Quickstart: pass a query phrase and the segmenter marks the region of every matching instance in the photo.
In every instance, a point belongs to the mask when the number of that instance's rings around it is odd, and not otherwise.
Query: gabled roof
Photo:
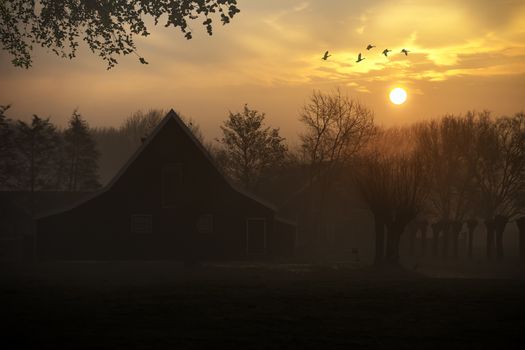
[[[172,118],[178,124],[186,135],[198,148],[219,174],[232,189],[242,195],[253,200],[270,209],[276,212],[277,210],[276,206],[266,201],[261,199],[256,196],[233,184],[217,165],[207,150],[195,136],[173,109],[171,109],[163,119],[153,130],[144,141],[141,145],[124,165],[112,179],[111,181],[100,189],[90,195],[75,203],[66,207],[55,209],[37,216],[37,219],[61,213],[73,209],[86,202],[101,195],[111,189],[114,185],[148,146],[157,135]]]

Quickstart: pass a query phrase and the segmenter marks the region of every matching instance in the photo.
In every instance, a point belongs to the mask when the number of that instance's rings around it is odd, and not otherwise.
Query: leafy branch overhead
[[[100,56],[107,64],[108,70],[118,64],[116,57],[120,55],[136,54],[142,64],[147,64],[146,60],[137,53],[134,35],[146,36],[150,35],[145,22],[145,17],[152,17],[156,26],[162,19],[165,27],[178,27],[187,39],[192,39],[192,29],[189,22],[200,19],[208,34],[212,35],[213,17],[219,17],[223,25],[228,24],[238,11],[236,0],[61,0],[14,0],[10,1],[0,1],[0,36],[2,48],[13,56],[12,64],[18,67],[29,68],[32,64],[33,44],[50,50],[60,57],[71,59],[75,57],[80,41],[86,42],[92,52]]]

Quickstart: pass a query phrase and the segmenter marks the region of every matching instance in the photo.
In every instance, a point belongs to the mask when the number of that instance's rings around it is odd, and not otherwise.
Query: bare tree
[[[427,190],[425,182],[424,169],[421,159],[417,154],[399,155],[381,155],[375,154],[363,158],[357,180],[365,201],[374,215],[376,239],[376,263],[386,262],[396,266],[399,262],[399,246],[401,237],[408,224],[415,219],[423,209]],[[384,242],[385,227],[386,229],[386,248]]]
[[[120,127],[120,132],[126,136],[130,148],[135,149],[141,144],[141,140],[145,139],[151,132],[161,121],[165,114],[163,110],[157,109],[151,109],[145,113],[141,110],[136,111],[127,118]]]
[[[151,109],[146,112],[139,110],[133,113],[118,127],[95,128],[90,131],[100,151],[99,166],[102,182],[107,182],[122,166],[125,162],[150,134],[153,130],[162,120],[166,113],[160,109]],[[182,120],[197,139],[203,144],[204,138],[198,123],[189,118],[185,118],[179,114]]]
[[[303,108],[300,115],[300,120],[305,126],[306,130],[300,135],[301,139],[304,158],[311,167],[311,178],[318,176],[322,173],[332,171],[345,165],[366,143],[370,138],[374,130],[373,112],[355,100],[343,95],[339,89],[335,93],[331,94],[314,91],[309,101]]]
[[[302,146],[302,156],[308,167],[310,205],[310,211],[316,213],[315,236],[313,241],[317,248],[321,250],[326,240],[325,215],[325,198],[337,175],[366,144],[374,130],[373,113],[362,104],[338,91],[334,93],[323,93],[319,91],[314,91],[308,102],[304,105],[300,114],[300,120],[305,127],[305,131],[300,135]]]
[[[520,259],[521,263],[525,264],[525,216],[522,216],[516,220],[516,223],[519,230],[519,245]]]
[[[354,165],[355,173],[355,179],[362,196],[374,216],[375,238],[375,264],[381,264],[386,258],[387,229],[386,225],[390,219],[393,204],[393,200],[390,196],[393,186],[392,167],[396,159],[401,159],[414,153],[415,149],[415,141],[416,133],[413,127],[392,127],[388,128],[377,128],[359,153],[357,161]]]
[[[421,124],[417,128],[417,145],[428,174],[430,194],[429,198],[430,208],[441,224],[434,226],[435,230],[440,229],[443,234],[443,256],[448,257],[450,243],[452,243],[454,256],[457,256],[458,239],[463,225],[463,221],[471,208],[472,196],[474,188],[474,170],[467,158],[471,156],[465,150],[469,150],[473,141],[473,116],[460,117],[452,115],[447,115],[440,119]],[[440,232],[436,231],[434,237],[438,237]]]
[[[472,154],[472,162],[475,166],[476,182],[480,196],[481,210],[487,224],[487,255],[489,259],[493,258],[495,249],[499,259],[503,258],[503,233],[509,221],[524,213],[524,209],[517,200],[517,196],[525,191],[525,113],[519,113],[511,117],[505,117],[494,120],[487,114],[480,116],[477,121],[474,146],[475,153]]]
[[[375,256],[374,261],[376,265],[382,264],[385,259],[386,229],[386,224],[388,220],[391,206],[390,198],[386,196],[389,192],[391,187],[386,160],[382,159],[378,154],[369,154],[361,159],[357,166],[356,180],[362,196],[365,202],[368,206],[374,218],[375,246]]]
[[[158,109],[151,109],[146,112],[139,110],[135,112],[123,122],[119,130],[127,137],[130,148],[136,149],[145,138],[150,134],[166,115],[165,111]],[[192,133],[200,142],[205,141],[201,130],[199,124],[192,119],[184,116],[178,113],[179,116]]]
[[[386,260],[391,264],[399,264],[399,247],[400,239],[407,225],[418,216],[423,209],[427,191],[427,187],[425,183],[424,168],[419,155],[413,155],[401,157],[394,159],[390,166],[391,185],[390,194],[391,209],[389,218],[386,224],[388,231],[386,253]]]

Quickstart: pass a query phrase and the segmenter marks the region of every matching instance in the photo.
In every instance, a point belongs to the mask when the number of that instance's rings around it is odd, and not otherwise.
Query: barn
[[[293,254],[295,238],[295,224],[279,217],[275,207],[235,186],[221,172],[205,149],[175,112],[171,110],[114,178],[101,190],[70,206],[41,215],[36,221],[36,249],[38,258],[42,260],[182,260],[186,261],[215,260],[256,260],[288,257]]]

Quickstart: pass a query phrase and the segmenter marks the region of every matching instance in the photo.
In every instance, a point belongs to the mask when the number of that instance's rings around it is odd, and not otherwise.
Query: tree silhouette
[[[472,143],[473,129],[473,121],[472,116],[460,117],[452,115],[447,115],[440,119],[421,124],[417,129],[417,146],[422,157],[429,176],[429,206],[441,224],[434,227],[434,230],[439,228],[441,232],[434,232],[434,238],[439,237],[439,233],[443,234],[442,254],[446,258],[449,254],[449,250],[451,242],[455,256],[457,252],[458,240],[464,218],[471,211],[472,195],[475,186],[474,181],[474,168],[468,159],[472,156],[468,153]]]
[[[519,245],[520,261],[525,264],[525,216],[524,216],[517,219],[516,222],[517,225],[519,230]]]
[[[409,157],[415,152],[414,143],[415,132],[413,127],[401,128],[394,127],[386,129],[382,128],[376,129],[358,154],[354,169],[356,182],[363,199],[374,216],[375,246],[375,264],[381,264],[386,258],[386,248],[388,235],[387,224],[391,218],[392,211],[395,204],[393,197],[393,188],[396,180],[393,176],[396,161]]]
[[[69,121],[68,127],[63,134],[63,142],[66,171],[66,187],[68,191],[90,190],[98,188],[100,184],[98,180],[98,159],[100,154],[96,148],[95,141],[90,133],[88,124],[77,111],[74,111]]]
[[[303,107],[300,113],[300,120],[306,128],[300,136],[302,144],[302,157],[308,168],[309,192],[309,210],[316,213],[315,222],[316,231],[315,243],[317,250],[322,249],[326,239],[325,197],[335,183],[335,179],[354,157],[366,144],[375,130],[372,111],[357,101],[343,94],[338,90],[333,93],[323,93],[319,91],[314,91],[309,100]]]
[[[56,187],[56,173],[57,169],[56,165],[60,142],[60,137],[55,127],[50,123],[49,118],[43,119],[34,114],[30,125],[23,121],[18,121],[16,125],[15,139],[17,151],[19,153],[16,177],[18,181],[18,188],[31,191],[31,214],[34,214],[34,195],[35,191],[40,190],[52,189]]]
[[[279,133],[279,129],[270,128],[264,125],[265,114],[251,109],[245,104],[243,112],[234,113],[230,112],[228,118],[221,127],[222,137],[218,140],[223,147],[224,157],[224,164],[226,172],[245,187],[252,190],[256,190],[262,175],[268,168],[279,164],[284,160],[287,150],[284,140]]]
[[[374,218],[375,248],[374,263],[379,266],[385,259],[386,229],[386,224],[389,218],[389,214],[391,207],[390,198],[386,196],[389,194],[390,188],[388,169],[385,163],[378,154],[371,154],[362,159],[357,167],[358,170],[356,178],[360,192],[365,202],[368,206]]]
[[[139,147],[142,142],[162,120],[165,115],[164,111],[159,109],[151,109],[146,112],[139,110],[133,113],[127,118],[123,122],[119,130],[126,139],[130,154]]]
[[[90,130],[90,132],[101,154],[98,163],[102,182],[107,182],[120,169],[129,158],[141,145],[144,140],[150,135],[153,130],[162,120],[166,113],[161,109],[151,109],[145,112],[141,110],[135,111],[128,117],[117,127],[96,127]],[[204,139],[198,124],[190,119],[188,120],[181,116],[183,120],[195,137],[202,143]]]
[[[348,163],[366,144],[374,132],[374,120],[372,111],[355,100],[343,95],[339,89],[334,93],[323,93],[319,91],[314,91],[309,101],[303,108],[300,115],[300,120],[306,127],[305,131],[300,135],[301,139],[304,158],[310,166],[312,178],[318,177],[324,174],[336,171]]]
[[[394,265],[399,263],[399,245],[401,237],[407,225],[418,216],[423,209],[427,193],[427,187],[425,183],[424,168],[419,155],[413,155],[398,157],[390,161],[390,198],[391,207],[389,217],[386,224],[388,232],[387,236],[386,259],[389,263]]]
[[[472,218],[467,221],[468,235],[468,250],[467,255],[469,259],[472,259],[473,255],[473,250],[474,232],[477,226],[478,226],[478,222],[479,221],[474,218]]]
[[[429,225],[429,223],[426,219],[422,219],[418,221],[418,224],[419,230],[421,234],[421,256],[425,257],[427,252],[427,233]]]
[[[523,206],[519,205],[518,196],[525,191],[525,113],[519,113],[511,117],[505,117],[494,120],[487,112],[476,120],[475,138],[473,144],[471,160],[476,170],[476,183],[478,188],[482,214],[485,219],[487,231],[487,257],[492,260],[495,251],[499,259],[503,258],[503,234],[508,222],[524,212]]]
[[[427,189],[425,184],[424,169],[419,156],[414,154],[408,155],[374,155],[365,157],[360,166],[361,172],[358,176],[358,183],[364,198],[374,216],[376,228],[376,263],[383,261],[396,266],[399,262],[399,246],[401,237],[408,224],[416,218],[423,209]],[[386,248],[382,247],[384,240],[382,236],[386,227]],[[384,257],[381,257],[384,252]]]
[[[115,56],[135,53],[142,64],[147,64],[146,60],[138,54],[134,39],[135,35],[146,37],[150,34],[146,25],[145,17],[152,17],[156,26],[162,17],[166,16],[165,27],[178,27],[187,39],[192,39],[191,20],[204,19],[202,23],[209,35],[212,35],[213,16],[218,15],[222,24],[227,24],[239,11],[236,0],[160,0],[156,1],[142,0],[123,1],[103,0],[41,0],[35,1],[14,0],[0,2],[0,38],[3,48],[13,56],[12,65],[27,68],[32,65],[32,52],[34,44],[50,50],[58,56],[71,59],[75,57],[80,40],[86,42],[91,51],[106,61],[108,69],[113,68],[118,62]]]

